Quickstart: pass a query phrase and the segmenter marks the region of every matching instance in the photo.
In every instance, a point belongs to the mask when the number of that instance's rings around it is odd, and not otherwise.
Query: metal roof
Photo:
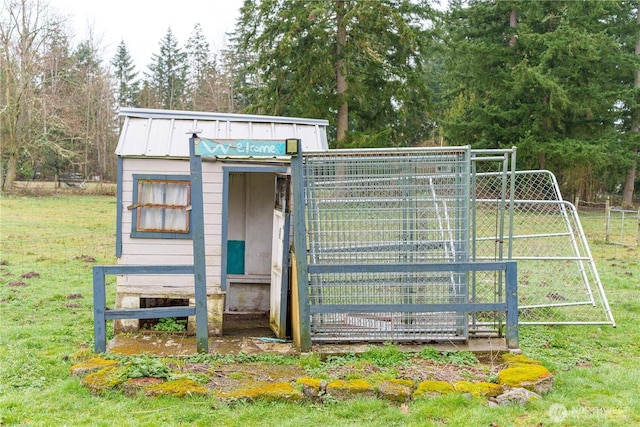
[[[116,150],[118,156],[174,158],[189,158],[188,141],[193,132],[197,131],[200,137],[212,139],[267,139],[280,140],[291,138],[300,138],[304,151],[322,151],[328,149],[326,130],[328,120],[285,117],[186,111],[128,108],[120,108],[120,115],[125,118]]]

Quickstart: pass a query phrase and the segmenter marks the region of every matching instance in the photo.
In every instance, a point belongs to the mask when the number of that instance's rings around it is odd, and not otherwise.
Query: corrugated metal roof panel
[[[125,119],[116,151],[116,155],[125,156],[172,157],[185,158],[189,156],[188,140],[192,131],[198,131],[201,137],[216,139],[275,139],[298,138],[302,140],[303,149],[307,151],[320,151],[328,149],[326,130],[329,121],[323,120],[286,117],[215,113],[128,108],[121,108],[120,113]]]

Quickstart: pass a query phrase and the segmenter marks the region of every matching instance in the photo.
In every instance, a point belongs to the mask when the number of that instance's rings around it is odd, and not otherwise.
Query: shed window
[[[132,237],[160,237],[164,238],[177,237],[190,238],[190,182],[188,178],[167,176],[161,177],[134,177],[134,203],[133,207],[134,213],[132,220]]]

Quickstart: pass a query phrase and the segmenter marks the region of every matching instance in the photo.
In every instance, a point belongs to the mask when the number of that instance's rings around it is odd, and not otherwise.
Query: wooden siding
[[[131,238],[132,212],[126,208],[134,203],[132,199],[134,181],[133,174],[190,175],[188,160],[137,158],[123,158],[122,205],[117,208],[122,210],[121,236],[122,240],[122,254],[118,261],[118,265],[136,265],[193,264],[193,243],[191,239],[173,239]],[[221,267],[220,262],[221,251],[222,209],[222,164],[218,162],[203,162],[204,217],[205,225],[205,246],[207,270],[207,284],[210,292],[220,288]],[[118,276],[117,285],[119,291],[128,292],[149,288],[168,287],[183,290],[185,294],[193,292],[193,276],[172,276]]]
[[[259,274],[270,277],[271,225],[273,212],[275,177],[274,172],[243,172],[236,175],[236,185],[230,184],[229,239],[249,240],[246,256],[246,274]],[[193,264],[193,243],[191,239],[171,238],[131,238],[133,213],[126,208],[134,203],[133,196],[134,175],[189,175],[189,161],[180,159],[123,158],[123,166],[121,211],[122,217],[121,231],[122,251],[118,265],[138,265]],[[203,162],[203,180],[206,266],[208,291],[220,290],[222,244],[222,233],[223,165],[247,166],[247,163],[214,162]],[[164,288],[187,294],[193,292],[193,277],[180,275],[170,276],[149,275],[117,277],[118,292],[141,292],[146,289],[152,294]],[[252,170],[260,165],[252,162]],[[231,226],[234,221],[240,221],[236,226]]]

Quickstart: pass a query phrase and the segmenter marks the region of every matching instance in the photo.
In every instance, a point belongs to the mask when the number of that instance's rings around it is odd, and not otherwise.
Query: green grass
[[[0,197],[1,230],[0,265],[0,425],[184,426],[295,426],[359,425],[370,426],[529,426],[533,425],[592,426],[624,426],[640,424],[640,292],[640,249],[604,244],[603,217],[586,215],[583,224],[618,327],[601,326],[521,327],[521,346],[525,354],[541,361],[555,373],[556,388],[539,401],[526,405],[489,408],[484,401],[457,396],[448,396],[411,402],[406,407],[378,400],[359,400],[326,404],[253,403],[219,404],[208,398],[130,398],[115,392],[95,397],[69,373],[70,366],[90,356],[93,343],[92,282],[91,269],[93,264],[114,264],[115,198],[111,196],[64,196],[38,198]],[[301,360],[279,359],[271,355],[252,355],[238,361],[274,363],[299,363],[309,369],[354,362],[352,354],[322,360],[312,355]],[[386,366],[404,363],[404,357],[392,346],[367,352],[365,359]],[[193,362],[201,359],[226,361],[222,355],[194,355]],[[425,352],[424,357],[461,357],[457,355],[436,355]],[[109,296],[113,298],[113,282],[109,282]]]

